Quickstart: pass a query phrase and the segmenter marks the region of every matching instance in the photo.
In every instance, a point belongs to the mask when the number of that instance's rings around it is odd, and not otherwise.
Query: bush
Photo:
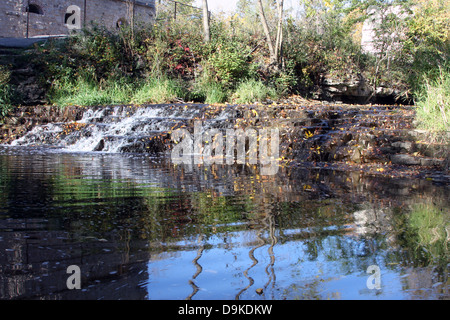
[[[74,67],[80,70],[82,67],[94,69],[98,79],[105,79],[112,75],[120,69],[125,72],[133,70],[133,65],[130,61],[130,57],[124,51],[126,48],[120,40],[119,36],[114,34],[103,27],[95,26],[91,28],[84,29],[82,33],[69,39],[68,47],[68,53],[70,57],[77,60],[80,65]]]
[[[219,41],[213,45],[217,48],[207,59],[209,65],[212,71],[216,76],[216,80],[223,84],[224,86],[231,87],[236,84],[238,80],[249,77],[250,73],[250,66],[251,58],[249,49],[237,42],[227,40],[229,41]]]
[[[425,1],[420,1],[414,10],[415,14],[407,21],[408,25],[408,38],[403,44],[402,51],[398,53],[408,58],[405,64],[404,73],[408,75],[408,85],[415,91],[421,91],[422,81],[422,75],[426,74],[428,79],[440,78],[440,69],[448,69],[450,58],[450,8],[447,1],[435,0],[429,0]]]

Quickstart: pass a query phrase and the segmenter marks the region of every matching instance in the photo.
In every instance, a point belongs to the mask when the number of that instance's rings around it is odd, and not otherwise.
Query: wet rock
[[[105,142],[104,139],[101,139],[100,141],[94,149],[93,151],[101,151],[103,150],[105,146]]]
[[[316,104],[312,105],[256,106],[225,106],[214,108],[197,105],[182,106],[174,104],[165,106],[101,106],[88,108],[76,107],[59,108],[38,106],[16,108],[0,129],[3,136],[3,141],[9,143],[33,128],[45,123],[50,123],[32,135],[28,133],[28,143],[37,144],[71,146],[81,139],[92,141],[86,145],[94,151],[111,152],[159,153],[167,151],[170,144],[170,132],[179,128],[193,128],[196,120],[200,118],[208,119],[207,124],[222,131],[230,127],[240,128],[259,127],[276,127],[280,129],[280,155],[288,161],[342,164],[353,163],[360,165],[376,163],[386,165],[390,162],[403,165],[444,166],[443,161],[436,159],[447,150],[445,145],[433,147],[421,136],[414,136],[407,130],[392,126],[392,117],[395,116],[395,123],[407,123],[415,110],[403,106],[394,111],[392,106],[360,106]],[[104,136],[99,136],[98,132],[104,132]],[[72,123],[83,118],[82,122]],[[219,115],[221,121],[216,121]]]

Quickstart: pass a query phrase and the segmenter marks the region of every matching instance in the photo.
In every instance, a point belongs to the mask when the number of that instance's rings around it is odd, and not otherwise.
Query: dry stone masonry
[[[2,0],[0,3],[0,37],[7,38],[28,38],[46,36],[68,35],[73,29],[80,29],[84,26],[92,22],[103,26],[111,30],[117,29],[120,25],[128,23],[152,23],[155,15],[155,0],[142,1],[132,0]]]

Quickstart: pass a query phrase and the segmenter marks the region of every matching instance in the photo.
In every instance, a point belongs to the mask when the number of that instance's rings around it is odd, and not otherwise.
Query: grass
[[[226,102],[228,100],[230,91],[226,90],[222,84],[218,82],[213,81],[212,78],[204,77],[195,83],[191,93],[190,92],[190,97],[196,101],[207,103],[207,104],[222,103]]]
[[[149,78],[144,81],[130,83],[122,79],[105,81],[100,83],[90,78],[79,77],[77,81],[74,82],[62,80],[54,82],[50,98],[51,103],[62,107],[70,105],[91,106],[97,105],[122,104],[170,103],[179,100],[185,100],[189,98],[209,104],[229,102],[240,103],[247,103],[262,102],[269,98],[275,99],[277,96],[276,90],[267,86],[260,81],[254,80],[247,80],[240,83],[234,91],[225,89],[220,83],[212,81],[205,81],[197,85],[193,92],[188,92],[179,81],[167,78]]]
[[[425,79],[425,83],[422,89],[418,94],[418,98],[416,103],[417,107],[417,119],[418,127],[424,129],[439,132],[450,130],[450,70],[445,71],[441,71],[437,79],[433,80]]]
[[[7,114],[11,107],[11,88],[9,83],[11,74],[9,70],[4,66],[0,66],[0,116],[1,118],[5,116]]]
[[[173,101],[181,97],[182,99],[185,95],[183,88],[177,81],[169,79],[155,79],[151,78],[138,83],[130,83],[122,79],[105,81],[101,83],[80,77],[77,81],[73,82],[65,81],[56,81],[54,82],[50,98],[51,103],[62,107],[70,105],[90,106],[114,104],[123,104],[134,103],[138,104],[151,103],[164,103]]]
[[[277,95],[276,90],[267,86],[261,81],[250,79],[240,83],[232,96],[233,102],[241,104],[251,103],[258,102],[263,102],[269,98],[276,99]]]
[[[120,103],[126,103],[133,90],[131,85],[118,82],[109,81],[99,84],[94,81],[81,78],[74,82],[62,81],[56,81],[53,85],[50,97],[51,102],[62,107],[70,105],[90,106]]]
[[[228,99],[228,92],[219,84],[214,84],[209,86],[206,90],[206,96],[205,103],[209,104],[220,103],[226,102]]]
[[[139,86],[133,95],[130,102],[138,104],[151,103],[165,103],[172,102],[178,99],[183,99],[186,94],[181,84],[175,80],[171,79],[165,79],[151,78],[145,81],[143,85]]]

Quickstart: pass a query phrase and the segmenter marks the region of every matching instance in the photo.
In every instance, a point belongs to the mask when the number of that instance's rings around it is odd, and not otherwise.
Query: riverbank
[[[279,161],[282,166],[288,166],[353,171],[371,175],[381,175],[393,177],[406,176],[432,180],[438,183],[449,184],[449,164],[448,137],[439,141],[430,141],[428,131],[415,129],[415,106],[330,104],[294,96],[282,100],[265,104],[241,105],[219,104],[188,104],[140,105],[86,107],[70,106],[62,109],[54,106],[20,107],[15,108],[0,126],[0,143],[9,144],[29,133],[36,127],[51,124],[59,125],[61,129],[55,130],[44,127],[34,133],[28,145],[41,146],[56,146],[72,134],[76,134],[70,141],[92,136],[92,128],[96,126],[109,126],[110,122],[116,124],[128,117],[128,122],[133,121],[132,117],[139,119],[138,112],[159,108],[166,119],[174,116],[181,110],[186,113],[170,124],[156,118],[151,121],[167,125],[166,129],[151,132],[152,138],[147,142],[130,142],[129,146],[122,150],[141,153],[156,152],[167,152],[170,148],[170,128],[184,127],[193,128],[194,119],[217,122],[222,130],[227,126],[244,129],[277,127],[280,131]],[[93,141],[94,149],[89,151],[106,151],[104,137],[99,136],[99,141]],[[147,134],[139,129],[124,133],[130,141]],[[101,113],[101,117],[91,118],[90,122],[81,121],[86,111]],[[110,141],[117,139],[109,132],[105,134]],[[151,123],[143,117],[138,121]]]

